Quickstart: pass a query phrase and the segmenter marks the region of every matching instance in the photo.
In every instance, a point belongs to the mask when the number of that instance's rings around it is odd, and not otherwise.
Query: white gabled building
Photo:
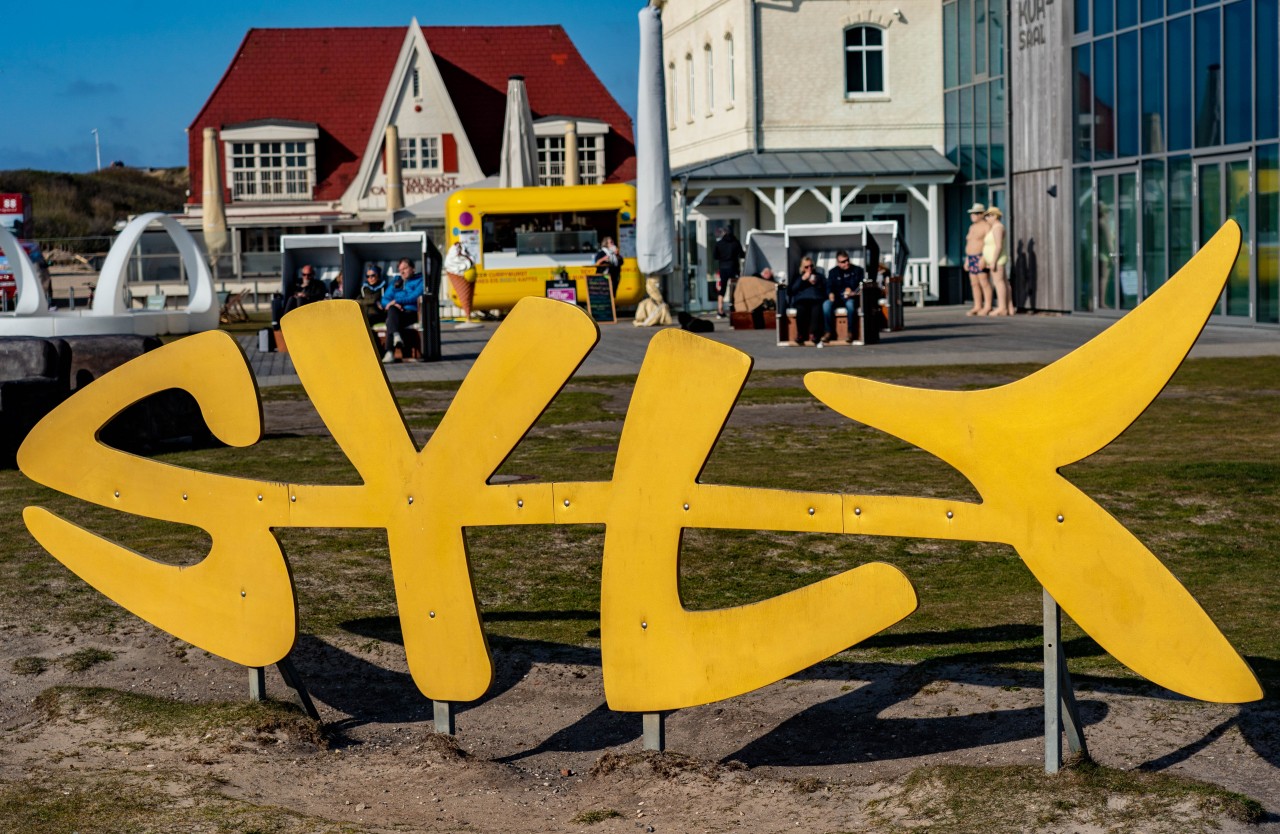
[[[706,278],[715,268],[709,256],[715,226],[730,225],[742,240],[750,228],[779,229],[786,224],[871,219],[898,219],[911,255],[911,266],[934,299],[938,296],[938,261],[942,257],[943,201],[940,187],[954,180],[956,168],[945,156],[941,5],[890,0],[690,0],[665,4],[663,15],[670,155],[677,191],[677,210],[688,215],[685,255],[691,303],[706,298]]]

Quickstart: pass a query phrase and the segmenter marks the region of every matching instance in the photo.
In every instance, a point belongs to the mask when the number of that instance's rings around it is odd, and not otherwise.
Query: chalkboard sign
[[[616,323],[616,312],[611,281],[608,274],[589,275],[586,279],[587,285],[588,305],[590,314],[596,322],[607,323]]]
[[[563,274],[554,279],[546,281],[546,298],[564,301],[571,304],[577,304],[577,294],[576,283]]]

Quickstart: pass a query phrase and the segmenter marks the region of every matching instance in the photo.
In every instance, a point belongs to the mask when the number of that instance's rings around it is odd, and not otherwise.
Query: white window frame
[[[225,127],[221,130],[225,160],[225,180],[231,190],[233,201],[312,201],[316,178],[316,143],[319,129],[313,125],[294,122],[255,122]]]
[[[676,63],[673,61],[668,63],[667,70],[668,102],[668,114],[669,130],[675,130],[677,126],[679,109],[677,99],[677,93],[678,87],[676,73]]]
[[[881,99],[889,97],[889,76],[886,44],[887,30],[871,24],[856,24],[844,28],[842,32],[842,40],[844,63],[844,90],[846,99]],[[867,64],[869,56],[873,54],[879,56],[882,89],[878,90],[866,90],[856,91],[850,89],[851,83],[848,70],[849,53],[857,53],[862,62],[864,87],[867,79]],[[869,45],[865,44],[852,46],[848,44],[850,33],[856,30],[874,31],[880,34],[880,45]]]
[[[728,100],[726,103],[726,109],[732,109],[736,101],[736,60],[734,39],[732,33],[726,33],[725,37],[727,58],[727,64]]]
[[[540,185],[563,185],[565,178],[565,141],[566,131],[571,122],[575,127],[578,150],[578,182],[584,185],[603,184],[607,172],[605,151],[609,125],[603,121],[581,119],[573,120],[561,117],[545,117],[535,122],[534,127],[538,150],[538,176]]]
[[[704,59],[706,76],[705,91],[705,112],[707,116],[713,115],[715,104],[715,84],[714,61],[712,44],[709,42],[704,45]]]
[[[400,158],[402,171],[426,174],[437,174],[442,172],[441,136],[437,135],[428,135],[424,136],[400,136]]]
[[[685,57],[685,61],[687,80],[687,90],[686,121],[692,123],[695,117],[696,85],[693,58],[692,53],[686,53]]]

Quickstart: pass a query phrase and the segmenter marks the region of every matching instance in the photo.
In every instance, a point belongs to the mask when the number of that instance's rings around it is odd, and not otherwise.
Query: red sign
[[[7,194],[0,194],[0,215],[24,215],[25,199],[23,194],[5,193]]]
[[[0,296],[6,297],[13,300],[17,293],[17,283],[15,275],[11,273],[0,272]]]

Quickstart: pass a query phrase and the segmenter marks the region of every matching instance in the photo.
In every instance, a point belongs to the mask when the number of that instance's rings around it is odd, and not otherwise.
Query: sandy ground
[[[85,638],[66,632],[5,640],[6,670],[15,655],[60,656],[89,644],[115,652],[117,658],[79,674],[56,665],[40,676],[6,675],[0,706],[0,773],[10,780],[32,772],[111,771],[211,781],[227,796],[381,830],[552,831],[583,830],[571,820],[590,810],[612,810],[621,815],[591,827],[598,831],[854,831],[884,821],[907,773],[924,764],[1037,765],[1042,761],[1042,708],[1038,673],[958,665],[827,664],[746,696],[668,716],[668,756],[651,760],[640,755],[640,717],[608,711],[604,703],[597,650],[508,641],[494,652],[498,679],[487,698],[458,712],[456,746],[432,732],[430,704],[417,693],[396,644],[354,637],[337,643],[303,635],[294,657],[333,736],[328,750],[301,739],[122,735],[99,720],[47,722],[31,702],[44,688],[59,684],[96,685],[193,701],[244,699],[248,688],[245,670],[197,651],[181,652],[174,640],[138,622],[113,635]],[[1253,796],[1270,811],[1280,807],[1280,710],[1274,702],[1242,708],[1175,700],[1144,687],[1105,688],[1083,685],[1079,700],[1092,756],[1105,765],[1181,773]],[[1275,814],[1259,827],[1223,820],[1224,830],[1280,831]],[[285,700],[290,694],[273,669],[267,682],[271,695]],[[1082,820],[1041,830],[1089,831]]]

